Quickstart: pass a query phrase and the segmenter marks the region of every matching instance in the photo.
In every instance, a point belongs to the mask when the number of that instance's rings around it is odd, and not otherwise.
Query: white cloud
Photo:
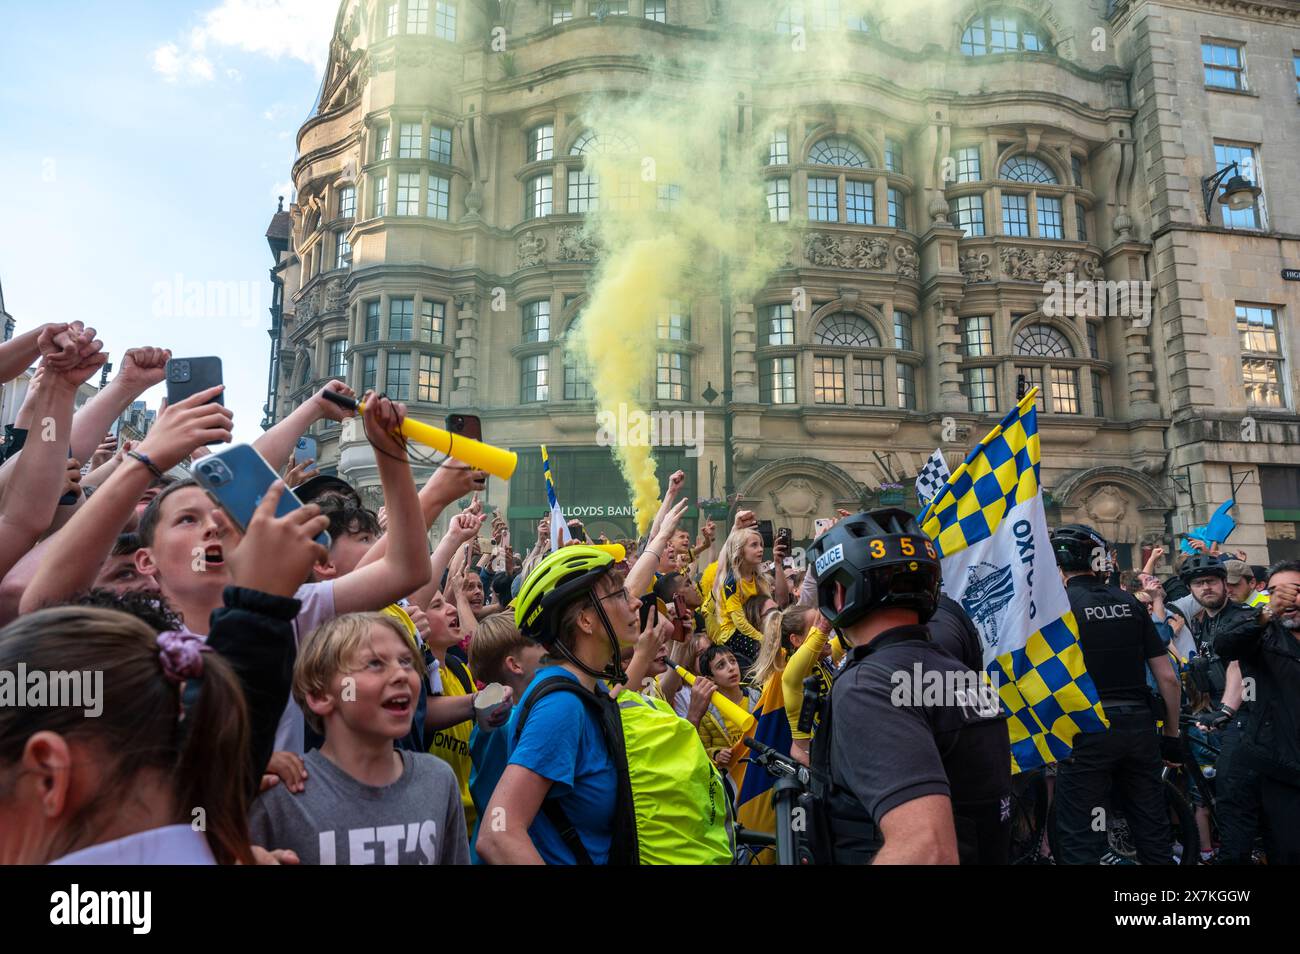
[[[174,43],[165,43],[153,51],[153,69],[164,77],[169,82],[175,82],[182,78],[191,80],[208,81],[213,80],[214,72],[211,61],[200,52],[183,51]]]
[[[287,57],[309,65],[318,72],[324,68],[337,8],[327,0],[222,0],[217,6],[201,15],[202,25],[195,27],[180,41],[163,43],[152,52],[153,69],[171,83],[183,78],[195,81],[211,81],[215,76],[214,66],[207,54],[234,50],[279,60]],[[240,79],[238,70],[225,70],[228,79]]]

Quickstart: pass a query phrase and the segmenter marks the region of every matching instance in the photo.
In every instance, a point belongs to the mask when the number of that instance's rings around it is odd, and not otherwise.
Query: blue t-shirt
[[[617,769],[607,750],[600,726],[585,704],[569,692],[554,692],[538,702],[529,714],[522,733],[509,755],[508,764],[519,765],[553,782],[546,798],[557,799],[594,864],[606,864],[609,857],[617,798]],[[547,864],[576,864],[573,854],[540,809],[528,831],[534,846]],[[550,678],[566,678],[578,683],[577,677],[560,666],[541,667],[521,698],[517,713],[539,683]],[[516,720],[513,714],[510,721],[495,734],[506,733],[509,745],[514,739]]]

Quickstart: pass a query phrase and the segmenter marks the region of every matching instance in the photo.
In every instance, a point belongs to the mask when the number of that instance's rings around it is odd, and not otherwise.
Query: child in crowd
[[[512,614],[495,614],[482,621],[469,650],[469,665],[488,683],[498,683],[510,689],[514,698],[520,698],[538,669],[547,657],[541,644],[521,634],[515,625]],[[509,727],[486,731],[474,722],[469,744],[472,769],[468,784],[474,816],[481,822],[481,815],[507,763]],[[471,851],[477,864],[477,857],[473,850],[478,828],[476,823],[472,828]]]
[[[759,593],[771,597],[771,589],[759,574],[764,550],[762,536],[754,529],[736,529],[728,536],[718,563],[713,586],[713,602],[718,621],[718,628],[714,638],[715,643],[728,646],[742,668],[748,668],[757,657],[761,646],[762,632],[747,620],[744,610],[745,602]]]
[[[27,614],[0,631],[0,671],[14,672],[23,663],[29,672],[66,670],[71,660],[83,660],[102,676],[92,698],[82,697],[83,706],[0,706],[0,861],[5,864],[177,864],[252,863],[245,809],[252,790],[246,760],[250,730],[244,697],[232,668],[217,652],[199,652],[197,639],[172,633],[161,636],[143,620],[119,611],[86,607],[58,607]],[[201,688],[185,717],[186,732],[177,731],[185,685],[201,678]],[[193,806],[204,806],[206,824],[202,831],[193,826]]]
[[[461,614],[455,605],[445,602],[441,593],[435,592],[425,612],[429,623],[428,648],[435,662],[436,673],[431,681],[433,694],[444,698],[471,697],[477,692],[477,684],[468,666],[449,651],[461,643]],[[470,751],[470,740],[474,723],[471,703],[466,718],[449,725],[431,726],[429,752],[445,761],[454,771],[465,812],[467,830],[474,828],[477,815],[469,787],[472,763]]]
[[[250,822],[254,841],[270,849],[292,849],[304,864],[468,864],[468,844],[455,775],[441,759],[394,748],[394,742],[409,733],[424,663],[413,649],[404,625],[380,612],[342,615],[320,626],[302,642],[294,668],[293,695],[315,731],[325,734],[324,744],[304,757],[312,782],[297,794],[280,785],[265,791],[253,805]]]
[[[701,674],[709,677],[720,693],[746,711],[751,711],[760,696],[756,690],[741,688],[741,667],[734,653],[726,645],[716,644],[708,647],[700,656],[699,667]],[[743,728],[725,717],[716,705],[710,704],[697,726],[703,744],[713,762],[724,770],[729,769],[735,754],[734,748],[743,736]]]

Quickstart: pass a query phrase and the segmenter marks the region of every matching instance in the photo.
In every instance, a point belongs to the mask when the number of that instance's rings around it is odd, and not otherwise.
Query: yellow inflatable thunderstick
[[[517,466],[517,454],[408,418],[401,423],[400,431],[404,436],[467,464],[474,469],[482,470],[503,480],[509,480]],[[359,414],[364,413],[364,404],[335,392],[327,391],[322,394],[326,399]]]

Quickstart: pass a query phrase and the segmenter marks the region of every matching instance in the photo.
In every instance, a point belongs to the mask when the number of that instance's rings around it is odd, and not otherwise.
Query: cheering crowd
[[[295,442],[318,421],[353,414],[323,395],[355,396],[334,380],[252,444],[265,460],[285,471],[242,527],[197,483],[175,473],[232,438],[232,416],[214,387],[166,407],[138,445],[104,436],[129,404],[164,378],[170,353],[151,347],[126,351],[116,377],[74,414],[76,390],[108,360],[94,331],[78,323],[46,325],[0,345],[0,373],[6,382],[39,361],[0,470],[0,812],[0,861],[7,863],[590,864],[771,862],[777,826],[769,779],[748,740],[762,722],[783,765],[824,777],[823,861],[1007,862],[1013,786],[1004,714],[943,704],[899,708],[879,682],[900,669],[983,673],[981,638],[960,604],[940,595],[939,559],[912,517],[896,509],[824,520],[807,569],[796,565],[788,532],[766,541],[752,512],[736,512],[725,535],[709,520],[693,536],[684,526],[683,473],[672,474],[650,531],[641,540],[589,540],[580,522],[567,520],[563,543],[544,517],[526,552],[479,499],[486,475],[450,458],[418,487],[399,430],[406,408],[379,395],[365,394],[361,424],[374,452],[384,505],[375,513],[345,480],[292,465]],[[1053,542],[1072,599],[1086,585],[1140,611],[1141,636],[1122,644],[1083,627],[1081,644],[1112,717],[1111,747],[1126,736],[1153,755],[1133,770],[1084,751],[1055,780],[1062,813],[1089,803],[1077,777],[1151,780],[1183,756],[1157,739],[1155,718],[1215,782],[1218,808],[1196,803],[1202,860],[1299,862],[1300,776],[1300,563],[1261,568],[1203,545],[1158,579],[1159,548],[1140,573],[1120,575],[1080,556],[1106,541],[1065,533]],[[102,673],[101,712],[70,704],[13,704],[3,694],[23,674]],[[1132,786],[1127,814],[1143,862],[1169,863],[1172,835]],[[1103,851],[1070,821],[1057,862],[1097,862]],[[451,507],[447,529],[430,550],[429,531]],[[305,506],[277,511],[288,487]]]

